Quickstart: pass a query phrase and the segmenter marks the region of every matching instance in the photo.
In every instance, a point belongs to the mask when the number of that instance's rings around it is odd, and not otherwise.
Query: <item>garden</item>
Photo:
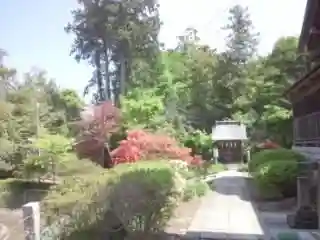
[[[122,117],[131,113],[123,113],[109,102],[104,102],[98,105],[92,106],[80,112],[81,119],[73,122],[69,131],[76,132],[74,139],[62,134],[53,133],[42,127],[35,138],[29,138],[28,148],[21,162],[8,161],[4,162],[11,166],[8,178],[0,181],[1,192],[0,197],[2,206],[10,208],[19,208],[27,200],[26,195],[33,195],[33,200],[40,200],[42,213],[41,218],[43,222],[43,235],[54,233],[72,239],[78,239],[86,233],[92,235],[135,233],[142,233],[146,234],[163,231],[169,220],[173,217],[174,211],[180,202],[186,202],[206,194],[209,188],[202,178],[208,174],[212,174],[224,170],[223,166],[211,164],[195,152],[206,155],[209,148],[209,136],[200,131],[190,134],[180,135],[180,140],[168,131],[137,127],[131,124]],[[113,231],[120,223],[121,231]],[[105,143],[113,141],[110,148]],[[183,146],[186,141],[191,148]],[[56,228],[64,229],[59,232]],[[71,220],[66,223],[65,219]]]
[[[270,137],[282,146],[290,147],[292,142],[292,119],[291,106],[282,94],[305,66],[297,52],[298,37],[281,37],[275,43],[270,53],[260,56],[257,50],[259,40],[247,7],[236,5],[230,7],[224,28],[226,35],[225,50],[219,51],[211,46],[184,40],[190,36],[181,36],[174,49],[167,49],[157,40],[161,25],[158,4],[154,1],[133,1],[79,1],[65,30],[74,37],[70,54],[78,61],[82,61],[92,66],[92,75],[83,87],[86,100],[76,90],[59,87],[60,83],[78,83],[79,79],[52,80],[44,70],[34,69],[26,73],[20,79],[17,69],[0,62],[0,202],[2,207],[13,209],[20,208],[23,203],[32,200],[41,201],[42,234],[54,234],[72,239],[86,239],[105,234],[148,234],[162,231],[179,203],[191,201],[205,194],[209,187],[202,180],[207,175],[224,170],[224,166],[211,164],[212,150],[211,130],[215,121],[233,119],[244,123],[248,128],[250,141],[259,141]],[[275,199],[294,195],[298,162],[304,158],[291,150],[279,148],[259,152],[253,155],[248,165],[241,166],[241,171],[249,171],[264,198]],[[8,54],[0,48],[0,61]]]

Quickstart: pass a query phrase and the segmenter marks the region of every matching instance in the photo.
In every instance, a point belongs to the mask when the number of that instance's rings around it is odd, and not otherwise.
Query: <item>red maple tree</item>
[[[93,105],[86,108],[82,111],[81,116],[81,120],[76,122],[79,129],[79,134],[76,139],[76,143],[74,146],[77,153],[80,157],[84,157],[89,158],[99,163],[104,166],[106,165],[106,162],[110,161],[110,157],[108,149],[107,141],[111,134],[116,131],[120,120],[120,113],[119,109],[115,107],[111,101],[106,101],[97,105]]]

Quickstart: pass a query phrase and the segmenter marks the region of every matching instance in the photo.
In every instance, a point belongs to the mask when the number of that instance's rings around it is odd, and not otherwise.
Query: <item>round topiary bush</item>
[[[288,197],[292,197],[296,195],[296,181],[298,173],[298,161],[279,160],[275,159],[272,161],[266,162],[259,167],[257,171],[253,174],[255,182],[256,182],[262,197],[271,199],[278,198]]]
[[[270,149],[261,151],[254,154],[253,155],[248,165],[249,172],[253,173],[257,171],[260,167],[261,166],[266,163],[276,161],[290,161],[297,162],[305,160],[305,157],[301,154],[295,151],[288,149],[281,148],[277,149]]]

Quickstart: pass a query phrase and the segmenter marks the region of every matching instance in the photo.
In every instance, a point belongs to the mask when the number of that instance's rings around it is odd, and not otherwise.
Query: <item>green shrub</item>
[[[290,197],[294,196],[296,192],[296,180],[298,173],[298,161],[291,161],[283,160],[285,161],[277,160],[271,162],[267,162],[260,166],[258,170],[253,174],[255,182],[256,182],[261,193],[264,198],[271,198]]]
[[[199,197],[204,196],[207,192],[209,188],[207,184],[205,182],[199,181],[190,181],[188,182],[187,183],[185,189],[184,187],[183,197],[183,201],[188,201],[195,197]]]
[[[185,179],[188,180],[194,178],[198,176],[198,173],[194,171],[191,169],[190,169],[181,168],[177,169],[179,174]]]
[[[22,161],[22,165],[21,163],[15,172],[16,176],[27,178],[44,178],[52,177],[55,173],[57,164],[58,166],[62,160],[70,156],[71,144],[71,140],[61,135],[55,134],[57,135],[47,134],[44,133],[39,136],[39,138],[34,139],[30,139],[32,143],[30,145],[30,149],[37,150],[32,154],[28,154]]]
[[[207,160],[211,159],[213,154],[212,149],[212,142],[211,135],[206,133],[199,130],[197,130],[185,136],[184,140],[183,141],[184,146],[185,146],[192,149],[193,154],[201,155],[203,159]]]
[[[38,201],[42,199],[47,193],[52,184],[43,182],[33,181],[23,180],[25,179],[7,178],[9,179],[0,180],[0,207],[7,208],[19,208],[28,201]]]
[[[258,170],[259,167],[265,163],[279,160],[282,161],[296,161],[294,162],[306,160],[305,159],[305,157],[299,153],[295,151],[287,149],[279,148],[281,149],[270,149],[261,151],[254,154],[248,164],[249,171],[252,173]]]
[[[101,166],[87,159],[78,159],[78,157],[73,153],[68,153],[61,157],[60,161],[56,162],[55,168],[54,170],[57,177],[61,177],[76,176],[80,177],[82,175],[88,175],[93,174],[97,172],[101,172]]]
[[[110,201],[118,205],[118,217],[120,214],[122,222],[130,222],[132,218],[138,221],[142,229],[136,229],[137,227],[133,222],[129,223],[129,230],[141,230],[149,232],[155,230],[163,229],[171,216],[177,200],[182,194],[183,186],[182,187],[184,181],[176,175],[172,168],[164,163],[154,162],[156,163],[133,164],[128,171],[127,166],[123,165],[124,171],[119,177],[119,181],[112,190]],[[119,203],[119,199],[121,199],[121,203]]]
[[[91,174],[66,177],[63,183],[54,188],[46,198],[42,202],[42,208],[45,212],[45,216],[58,217],[64,214],[71,215],[68,226],[64,227],[65,231],[64,235],[73,235],[74,239],[81,239],[79,237],[83,232],[96,227],[102,224],[105,229],[121,222],[127,231],[143,230],[144,231],[157,231],[163,229],[166,223],[170,217],[177,201],[182,195],[183,187],[179,188],[182,183],[172,168],[165,162],[142,161],[134,164],[121,164],[109,171],[97,170]]]
[[[121,106],[123,122],[126,128],[131,129],[136,128],[157,130],[162,128],[165,123],[165,107],[163,103],[163,96],[156,93],[156,89],[144,89],[142,96],[140,90],[135,89],[127,94],[126,97],[122,98],[122,102]]]

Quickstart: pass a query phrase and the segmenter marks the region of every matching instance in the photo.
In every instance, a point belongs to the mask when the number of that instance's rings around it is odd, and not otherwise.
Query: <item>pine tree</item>
[[[96,99],[101,102],[104,98],[111,99],[112,95],[117,105],[119,105],[120,99],[120,94],[124,94],[129,83],[132,65],[134,58],[139,58],[151,63],[154,62],[155,56],[159,51],[157,38],[160,26],[158,6],[154,0],[126,0],[122,1],[108,0],[79,0],[80,7],[72,12],[73,17],[73,21],[67,25],[66,30],[75,35],[74,43],[71,52],[77,60],[83,60],[88,61],[93,65],[95,70],[91,79],[85,92],[87,93],[90,87],[97,87]]]

